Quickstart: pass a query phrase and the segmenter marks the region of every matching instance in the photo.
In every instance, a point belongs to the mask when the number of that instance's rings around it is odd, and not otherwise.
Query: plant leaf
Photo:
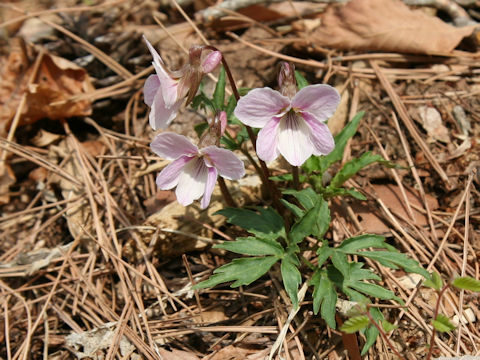
[[[360,111],[362,112],[357,113],[354,117],[335,138],[335,147],[333,151],[329,154],[325,156],[319,158],[319,161],[317,170],[322,173],[327,170],[330,165],[342,159],[345,147],[348,141],[356,132],[360,122],[364,115],[364,111]]]
[[[346,285],[363,293],[383,300],[398,299],[393,292],[378,285],[365,282],[361,281],[346,281]]]
[[[232,117],[234,117],[233,113],[235,108],[237,104],[236,100],[233,94],[229,97],[225,110],[227,115],[227,119],[231,121]]]
[[[460,289],[463,289],[472,291],[476,292],[480,292],[480,281],[475,279],[471,277],[457,277],[459,278],[455,278],[452,284],[454,286]]]
[[[346,255],[340,252],[336,251],[335,250],[332,254],[331,259],[334,267],[342,274],[344,278],[349,278],[350,268],[350,266]]]
[[[279,256],[268,256],[266,257],[254,257],[234,259],[231,263],[222,266],[214,271],[214,274],[208,279],[195,285],[194,288],[197,289],[213,287],[219,284],[234,281],[231,287],[237,287],[243,285],[248,285],[262,276],[279,260]]]
[[[224,67],[222,66],[219,74],[218,79],[213,95],[213,102],[216,107],[217,110],[223,110],[224,108],[225,97],[226,75]]]
[[[295,71],[295,76],[297,84],[297,85],[299,89],[300,90],[309,85],[308,81],[301,75],[301,73],[296,70]]]
[[[443,286],[443,282],[440,275],[439,276],[438,272],[433,272],[431,275],[431,277],[424,281],[423,285],[434,289],[440,291]]]
[[[333,283],[331,282],[323,271],[317,271],[312,278],[311,282],[314,286],[313,299],[313,304],[314,314],[316,315],[321,308],[321,317],[324,319],[328,326],[334,329],[336,328],[336,323],[335,319],[337,296]]]
[[[226,241],[220,244],[215,245],[212,247],[222,249],[230,251],[236,253],[240,254],[256,256],[267,255],[271,255],[282,256],[284,252],[283,247],[279,243],[274,240],[266,239],[262,239],[254,237],[240,237],[233,241]]]
[[[208,129],[209,126],[207,122],[203,122],[194,126],[194,129],[198,137],[201,138],[202,135],[206,129]]]
[[[323,195],[327,198],[328,198],[336,196],[350,196],[356,199],[361,200],[363,201],[367,199],[364,195],[353,188],[348,189],[344,188],[327,188],[323,193]]]
[[[455,329],[456,328],[445,315],[441,314],[438,314],[436,319],[432,322],[432,324],[437,331],[442,332],[447,332]]]
[[[301,275],[297,267],[292,259],[290,258],[294,255],[288,256],[282,259],[281,266],[281,272],[284,285],[285,289],[291,300],[293,305],[294,309],[298,309],[298,300],[297,295],[299,286],[301,282]]]
[[[296,205],[289,202],[284,199],[280,199],[280,201],[287,209],[291,211],[296,218],[300,218],[305,214],[305,210],[304,210],[300,208]]]
[[[386,320],[383,320],[381,323],[383,330],[387,333],[393,330],[398,328],[398,326],[391,323]]]
[[[286,237],[283,221],[282,217],[274,210],[270,207],[266,208],[256,207],[257,212],[251,210],[236,208],[226,208],[221,210],[216,213],[227,217],[227,221],[244,229],[255,235],[259,238],[273,240],[275,240],[280,237]]]
[[[368,326],[370,322],[367,316],[363,315],[359,316],[353,317],[345,321],[345,322],[340,328],[340,330],[346,333],[350,334],[364,329]]]
[[[305,210],[309,210],[314,207],[317,202],[319,198],[319,195],[311,188],[307,188],[300,191],[289,189],[283,191],[283,194],[287,195],[291,195],[294,196],[305,209]]]
[[[355,237],[349,238],[343,241],[341,245],[336,248],[337,249],[347,253],[352,254],[357,251],[361,249],[367,249],[371,247],[378,248],[385,248],[385,239],[383,236],[371,234],[365,234]]]
[[[327,189],[332,189],[339,188],[346,181],[355,175],[359,171],[365,167],[373,163],[378,162],[388,167],[395,167],[396,165],[386,160],[380,155],[371,153],[372,152],[366,152],[359,157],[361,158],[355,158],[347,162],[333,178],[330,183]]]
[[[289,234],[289,239],[294,243],[299,243],[306,237],[304,236],[312,235],[318,238],[322,237],[328,229],[330,222],[330,214],[327,202],[321,196],[317,195],[317,200],[315,205],[310,209],[299,219],[293,225]]]
[[[428,279],[430,275],[427,271],[420,266],[418,262],[410,258],[405,254],[401,253],[386,251],[363,251],[359,252],[354,252],[353,254],[370,258],[377,261],[386,266],[393,268],[399,267],[410,273],[416,273],[421,275]],[[393,264],[395,267],[390,266]]]

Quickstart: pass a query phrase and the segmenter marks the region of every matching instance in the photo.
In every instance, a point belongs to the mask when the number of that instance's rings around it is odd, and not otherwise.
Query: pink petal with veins
[[[208,169],[202,158],[195,158],[186,164],[179,178],[176,190],[177,201],[184,206],[191,204],[195,200],[199,199],[204,194],[207,182],[208,174]]]
[[[278,146],[279,150],[283,157],[293,166],[301,166],[312,154],[314,149],[310,139],[310,128],[305,121],[305,120],[292,111],[282,118],[279,125]]]
[[[194,145],[191,142],[187,137],[171,132],[165,132],[157,135],[154,139],[151,144],[151,148],[155,153],[161,157],[172,160],[184,155],[190,156],[194,156],[198,154],[198,148]]]
[[[267,122],[271,120],[273,116],[278,115],[287,110],[290,105],[290,99],[280,94],[278,91],[265,87],[266,88],[254,89],[252,90],[246,95],[239,100],[234,112],[235,116],[243,123],[246,125],[258,128],[265,126]]]
[[[328,85],[322,84],[318,84],[316,85],[311,85],[304,88],[297,93],[292,100],[292,107],[303,111],[307,111],[315,117],[319,121],[324,122],[333,115],[340,101],[340,95],[336,89]]]
[[[256,147],[259,158],[268,163],[274,160],[278,157],[279,153],[278,146],[278,127],[280,123],[281,118],[273,117],[259,132],[257,138]]]
[[[235,180],[240,178],[244,176],[245,172],[244,164],[231,150],[223,149],[213,145],[204,148],[199,151],[206,155],[205,159],[208,166],[213,166],[217,169],[219,174],[223,177],[230,180]]]

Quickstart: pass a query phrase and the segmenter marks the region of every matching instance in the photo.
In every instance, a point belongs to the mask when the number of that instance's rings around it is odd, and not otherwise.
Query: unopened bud
[[[280,69],[278,77],[278,82],[280,90],[283,96],[288,96],[289,98],[293,98],[297,91],[296,86],[295,72],[295,68],[293,64],[285,62],[280,63]]]
[[[222,59],[222,55],[220,51],[214,51],[207,55],[207,56],[203,62],[202,64],[202,68],[204,73],[209,73],[211,72],[218,66]]]
[[[227,123],[227,116],[225,111],[220,111],[215,117],[210,124],[208,129],[205,132],[200,139],[198,146],[200,148],[202,148],[213,145],[219,146],[220,142],[220,139],[223,135],[226,129]]]

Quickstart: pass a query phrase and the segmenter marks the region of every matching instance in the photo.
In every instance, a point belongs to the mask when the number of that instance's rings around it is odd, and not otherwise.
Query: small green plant
[[[170,72],[152,46],[148,44],[153,56],[157,75],[150,75],[145,85],[145,102],[151,107],[150,124],[155,128],[165,128],[175,117],[179,108],[185,99],[194,109],[206,111],[208,120],[194,127],[199,139],[197,146],[181,135],[167,132],[157,135],[150,146],[158,155],[173,160],[157,177],[157,185],[162,189],[176,188],[177,200],[185,206],[200,198],[202,208],[207,207],[217,178],[227,206],[217,213],[226,217],[227,222],[243,229],[249,234],[214,246],[242,256],[215,270],[210,278],[196,285],[196,290],[230,282],[233,287],[251,284],[274,267],[279,268],[284,287],[295,310],[299,307],[298,291],[302,283],[312,288],[313,312],[321,316],[331,328],[336,328],[336,304],[339,297],[367,305],[374,299],[401,301],[393,292],[379,285],[380,276],[365,266],[365,258],[393,269],[400,269],[429,278],[429,274],[418,263],[388,244],[382,236],[367,234],[352,237],[334,245],[327,235],[331,220],[329,198],[347,195],[364,201],[364,195],[355,189],[344,187],[345,182],[373,162],[389,167],[396,167],[378,155],[367,152],[339,166],[348,140],[355,135],[364,113],[358,113],[334,139],[325,122],[334,113],[340,101],[340,95],[332,86],[320,84],[310,85],[289,63],[282,63],[278,79],[280,91],[267,88],[251,89],[237,89],[227,63],[214,47],[192,47],[188,63],[182,71]],[[245,170],[234,152],[242,152],[256,170],[263,183],[265,197],[264,202],[272,205],[238,208],[222,178],[237,179],[243,176]],[[371,308],[363,318],[359,318],[351,327],[362,331],[367,339],[361,353],[366,352],[380,334],[378,324],[387,324],[378,308]],[[210,72],[221,60],[223,65],[212,98],[204,92],[200,80],[204,74]],[[267,165],[281,155],[291,166],[291,172],[285,175],[272,177]],[[226,86],[228,78],[234,94],[226,99]],[[313,261],[308,261],[303,254],[308,251],[317,255]],[[246,146],[248,141],[252,142],[254,153]],[[210,52],[206,57],[202,57],[202,51]]]
[[[455,326],[451,323],[448,317],[440,313],[439,310],[442,298],[447,289],[454,288],[476,292],[480,292],[480,281],[470,277],[460,277],[456,278],[451,282],[444,284],[439,274],[435,272],[428,276],[423,285],[433,289],[437,294],[437,300],[432,320],[432,325],[433,329],[430,341],[429,350],[426,359],[430,360],[432,356],[435,343],[436,332],[448,332],[454,330]],[[395,329],[396,326],[386,321],[378,323],[372,314],[373,307],[368,306],[360,306],[356,308],[357,315],[353,316],[346,321],[340,329],[347,333],[353,333],[364,330],[372,326],[376,328],[378,332],[390,347],[393,352],[401,359],[407,359],[401,355],[387,337],[387,333]]]

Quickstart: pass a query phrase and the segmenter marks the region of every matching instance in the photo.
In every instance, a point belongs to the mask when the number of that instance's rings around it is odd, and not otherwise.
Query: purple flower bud
[[[280,65],[280,69],[278,77],[278,82],[281,94],[290,98],[293,98],[296,93],[297,89],[296,87],[295,70],[294,64],[291,64],[283,61]]]

